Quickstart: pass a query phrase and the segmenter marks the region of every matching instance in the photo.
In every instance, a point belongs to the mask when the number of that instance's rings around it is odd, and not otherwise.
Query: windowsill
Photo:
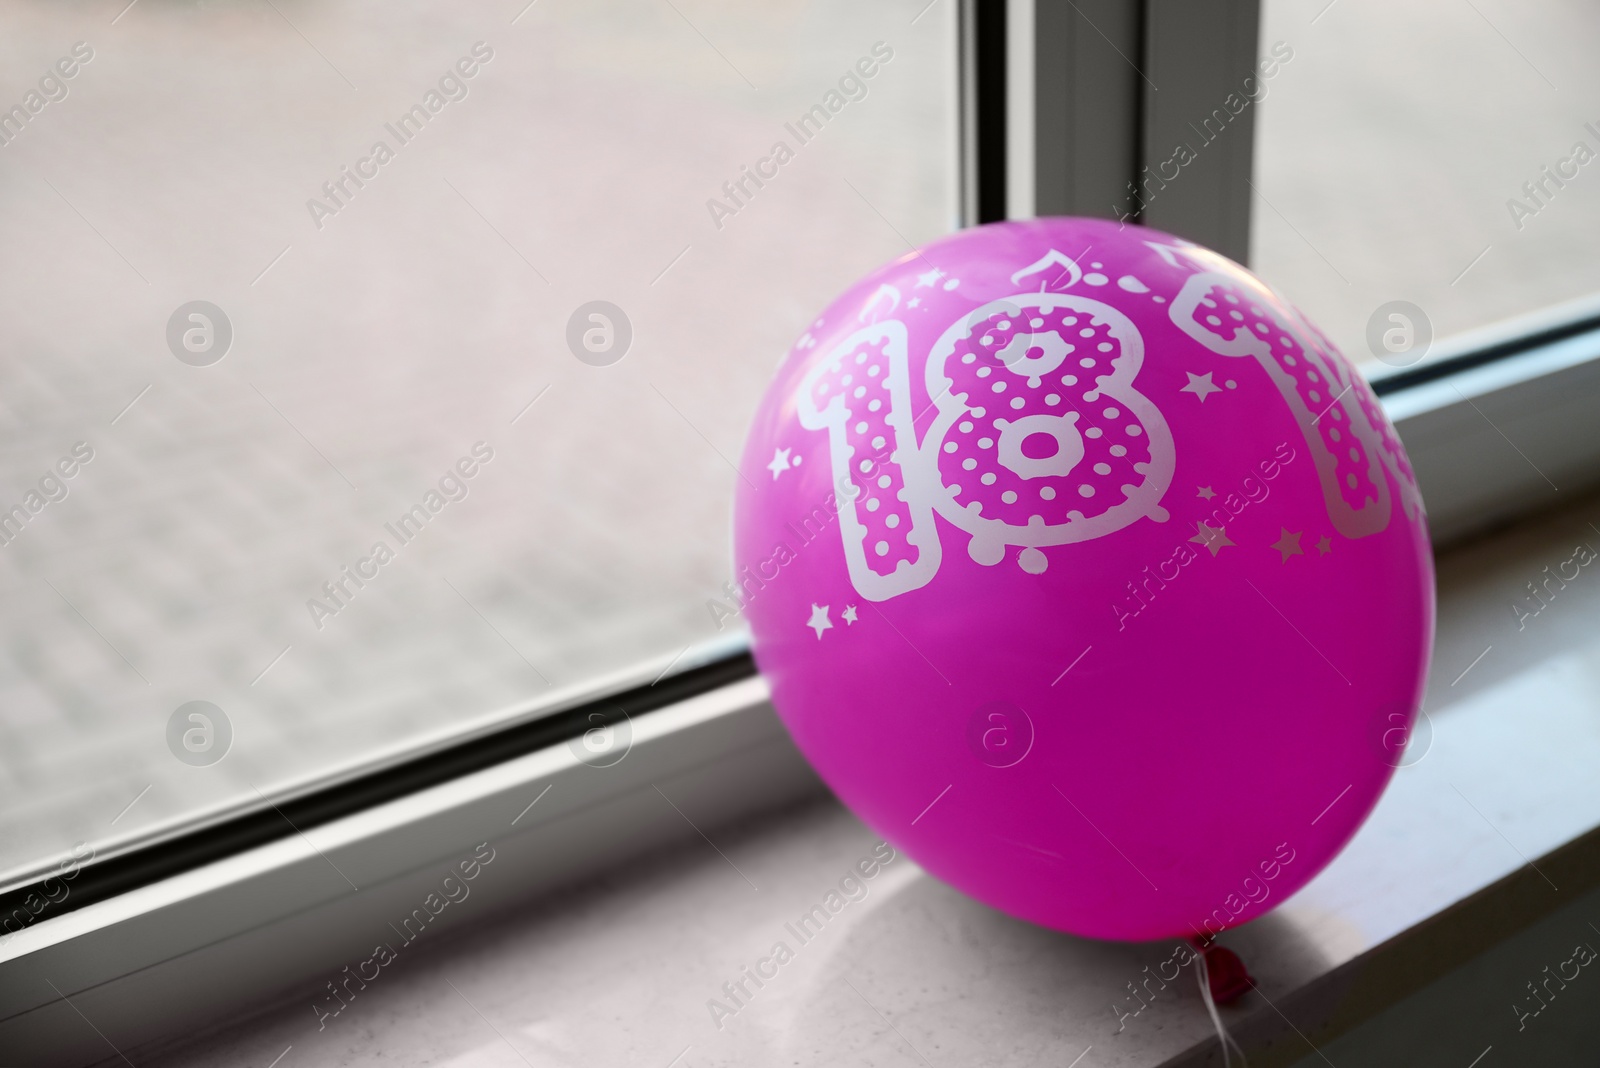
[[[719,832],[632,867],[409,950],[320,1031],[312,993],[152,1064],[270,1063],[291,1045],[294,1066],[352,1063],[544,1064],[965,1063],[1068,1063],[1092,1045],[1085,1067],[1198,1062],[1215,1048],[1212,1029],[1188,973],[1118,1025],[1133,1004],[1128,987],[1171,956],[1172,944],[1101,944],[1033,928],[966,899],[898,857],[817,935],[802,945],[786,927],[822,898],[877,839],[830,800]],[[1296,1063],[1354,1024],[1581,895],[1600,879],[1587,841],[1540,861],[1600,825],[1599,639],[1582,625],[1600,604],[1600,579],[1585,583],[1588,568],[1520,632],[1509,604],[1544,565],[1568,559],[1596,510],[1593,498],[1448,553],[1440,560],[1440,627],[1429,696],[1432,742],[1422,759],[1401,769],[1361,834],[1327,870],[1275,912],[1222,938],[1240,953],[1261,987],[1222,1013],[1257,1065]],[[739,1007],[723,990],[783,941],[795,952],[786,963]],[[1507,1013],[1438,1037],[1467,1051],[1463,1065],[1517,1022]],[[684,816],[711,827],[720,815],[683,802]],[[708,1001],[740,1009],[716,1026]],[[515,853],[519,840],[509,837],[495,848]]]

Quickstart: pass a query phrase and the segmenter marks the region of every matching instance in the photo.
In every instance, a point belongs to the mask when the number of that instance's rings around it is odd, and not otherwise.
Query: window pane
[[[395,6],[351,1],[64,6],[36,0],[0,14],[0,193],[3,464],[0,582],[7,608],[0,673],[0,872],[16,873],[83,840],[96,846],[447,738],[624,677],[644,682],[738,633],[706,608],[728,576],[731,462],[768,373],[820,306],[861,272],[951,227],[955,206],[954,8],[844,3],[616,2]]]
[[[1600,292],[1600,259],[1593,251],[1600,215],[1600,115],[1600,6],[1575,0],[1528,5],[1502,0],[1441,4],[1415,0],[1266,0],[1262,48],[1283,40],[1294,53],[1270,80],[1258,120],[1253,265],[1305,309],[1353,359],[1377,362],[1366,337],[1369,318],[1390,301],[1409,301],[1425,313],[1439,338]],[[1416,352],[1388,354],[1390,364],[1414,362]]]

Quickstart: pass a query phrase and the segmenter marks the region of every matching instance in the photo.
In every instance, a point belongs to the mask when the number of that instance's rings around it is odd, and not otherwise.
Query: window
[[[1592,313],[1600,276],[1591,238],[1600,224],[1600,169],[1588,166],[1600,153],[1600,75],[1591,59],[1600,33],[1600,11],[1577,3],[1525,6],[1483,0],[1451,4],[1270,2],[1262,7],[1262,45],[1282,42],[1291,56],[1265,84],[1258,122],[1252,253],[1254,267],[1299,302],[1348,355],[1382,370],[1418,362],[1417,336],[1441,339],[1576,300]],[[1389,320],[1395,312],[1416,318],[1395,301],[1410,303],[1426,318],[1413,323]]]
[[[1249,259],[1371,372],[1418,470],[1436,543],[1578,494],[1600,476],[1600,330],[1582,304],[1600,280],[1583,244],[1595,196],[1577,142],[1600,143],[1582,107],[1596,16],[1572,4],[1535,11],[1479,0],[1456,9],[1319,0],[954,0],[866,5],[669,0],[452,6],[407,13],[346,0],[70,8],[26,0],[0,14],[0,227],[6,235],[0,376],[0,587],[9,608],[0,673],[0,1046],[23,1062],[82,1063],[201,1028],[367,952],[360,920],[405,913],[486,836],[504,849],[474,908],[515,901],[615,859],[709,830],[677,806],[742,817],[818,788],[764,702],[736,617],[711,610],[728,576],[728,497],[747,420],[773,366],[817,309],[858,274],[962,223],[1036,214],[1125,215]],[[593,708],[622,700],[636,714],[630,758],[596,775],[579,749]],[[1140,184],[1250,76],[1266,91],[1230,116],[1178,180]],[[1376,312],[1397,299],[1418,306],[1433,342],[1381,358],[1366,342]]]
[[[947,4],[918,18],[840,2],[753,5],[679,0],[649,4],[476,4],[412,12],[349,2],[71,8],[26,2],[5,11],[4,226],[4,507],[9,510],[0,556],[7,613],[0,685],[0,887],[22,884],[79,848],[100,855],[627,684],[646,684],[736,647],[740,623],[707,610],[728,578],[731,463],[772,365],[847,279],[955,225],[955,17]]]

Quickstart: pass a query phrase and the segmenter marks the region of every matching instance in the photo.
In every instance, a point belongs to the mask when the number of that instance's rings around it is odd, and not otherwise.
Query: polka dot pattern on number
[[[1000,310],[973,326],[944,363],[953,395],[989,406],[968,408],[938,455],[940,481],[954,493],[957,504],[981,516],[1019,526],[1062,524],[1099,515],[1124,502],[1145,479],[1150,463],[1148,437],[1134,414],[1099,391],[1100,379],[1111,376],[1122,351],[1108,324],[1081,310],[1064,307],[1032,309],[1027,319]]]
[[[893,381],[897,372],[886,352],[885,341],[864,342],[836,358],[816,380],[813,402],[819,411],[833,404],[843,405],[848,469],[854,490],[856,518],[865,529],[866,565],[878,575],[891,575],[902,562],[915,562],[920,551],[907,540],[911,526],[901,465],[889,462],[895,434],[887,419],[894,407],[891,390],[906,384]]]
[[[1195,321],[1222,339],[1230,340],[1240,331],[1252,331],[1271,346],[1271,357],[1284,374],[1293,380],[1295,389],[1306,409],[1319,415],[1317,427],[1323,443],[1335,463],[1338,488],[1347,505],[1358,510],[1381,497],[1369,474],[1369,459],[1358,436],[1349,432],[1351,412],[1347,404],[1355,390],[1346,391],[1347,381],[1325,381],[1319,367],[1333,369],[1331,373],[1343,376],[1338,359],[1310,359],[1295,332],[1286,329],[1264,305],[1262,296],[1232,285],[1213,285],[1195,308]]]
[[[1353,397],[1372,428],[1377,432],[1389,464],[1414,491],[1416,479],[1403,447],[1392,425],[1384,414],[1378,399],[1363,376],[1358,374],[1353,377],[1353,383],[1343,382],[1336,383],[1341,392],[1346,385],[1352,385],[1345,399]],[[1332,355],[1338,351],[1331,341],[1314,325],[1306,321],[1313,346],[1321,350],[1327,364],[1337,368],[1343,365]]]

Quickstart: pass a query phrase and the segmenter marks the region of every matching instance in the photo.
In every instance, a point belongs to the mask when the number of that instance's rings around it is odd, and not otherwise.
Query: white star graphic
[[[1286,527],[1282,527],[1279,541],[1270,547],[1281,552],[1281,562],[1286,563],[1291,555],[1304,555],[1300,542],[1303,532],[1289,532]]]
[[[1237,545],[1226,536],[1225,528],[1214,528],[1202,521],[1197,521],[1197,535],[1188,539],[1189,542],[1200,544],[1207,548],[1214,558],[1223,547],[1231,547]]]
[[[917,276],[916,287],[933,287],[945,276],[943,271],[937,268],[933,268]]]
[[[775,449],[774,458],[766,467],[771,471],[774,481],[784,471],[788,470],[792,465],[789,458],[792,449]]]
[[[820,641],[824,631],[833,627],[828,614],[831,606],[820,606],[813,603],[811,616],[806,625],[814,629]]]
[[[912,297],[907,303],[907,308],[912,308],[920,306],[920,297]]]
[[[848,605],[842,613],[842,618],[847,625],[852,624],[857,620],[857,605]]]
[[[1213,372],[1208,372],[1203,375],[1197,375],[1191,372],[1185,372],[1188,377],[1188,384],[1180,389],[1181,392],[1192,392],[1202,403],[1210,393],[1223,391],[1213,381]]]

